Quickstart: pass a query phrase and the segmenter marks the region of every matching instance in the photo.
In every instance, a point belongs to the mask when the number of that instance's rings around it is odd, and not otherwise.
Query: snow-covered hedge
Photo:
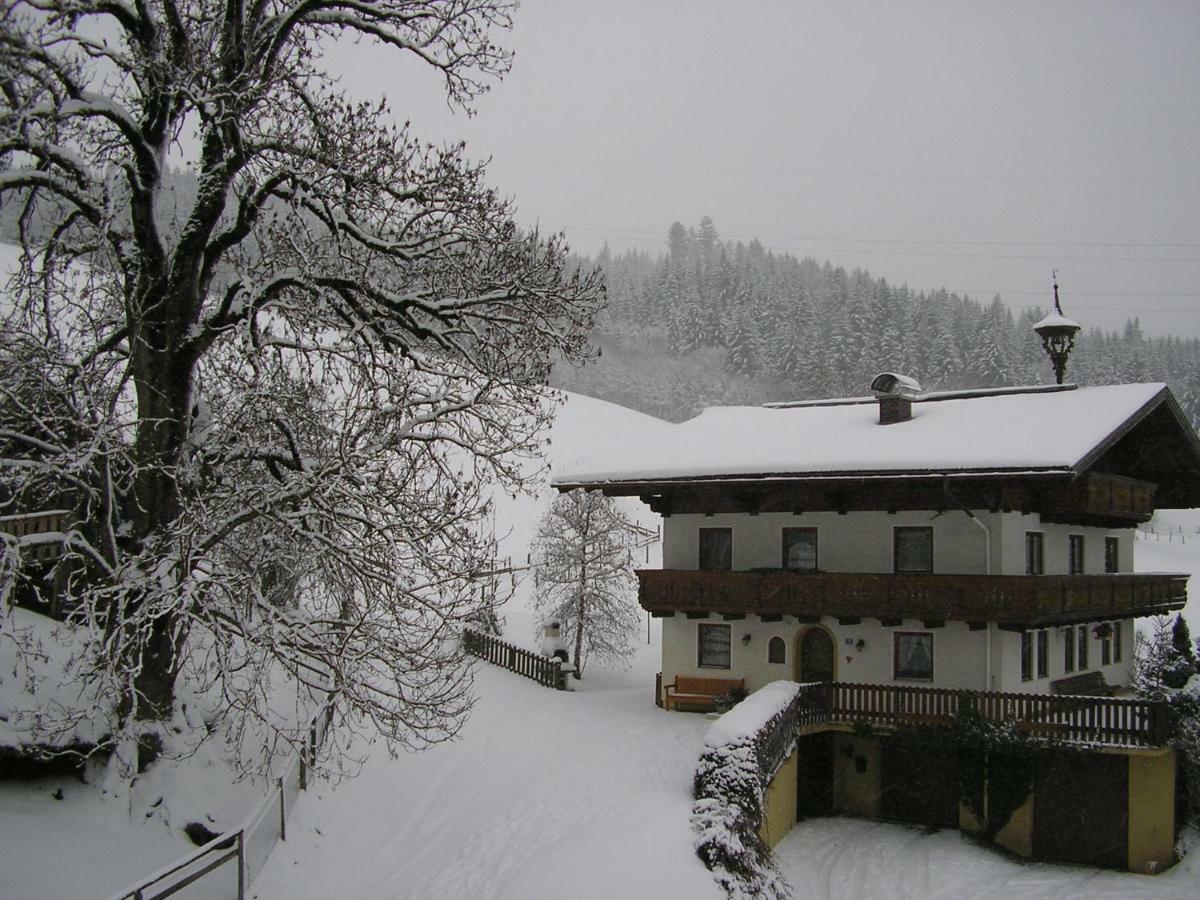
[[[758,834],[765,814],[764,799],[767,785],[794,745],[801,686],[791,681],[776,681],[755,692],[710,726],[695,776],[692,821],[696,852],[731,898],[787,898],[789,889],[776,869],[770,851]]]

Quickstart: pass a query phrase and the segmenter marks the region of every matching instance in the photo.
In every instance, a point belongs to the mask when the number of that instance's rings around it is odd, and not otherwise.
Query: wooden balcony
[[[1164,614],[1182,608],[1187,600],[1187,574],[1142,574],[1021,576],[999,575],[909,575],[790,572],[784,570],[746,571],[639,570],[639,603],[653,614],[789,615],[814,621],[821,616],[899,620],[994,622],[1018,629]]]
[[[1104,473],[1092,472],[1057,490],[1048,491],[1042,505],[1042,518],[1052,522],[1108,524],[1127,528],[1130,523],[1143,523],[1150,520],[1154,511],[1154,499],[1156,487],[1153,483]]]
[[[886,730],[917,726],[949,726],[960,711],[970,705],[984,718],[995,723],[1013,722],[1019,732],[1049,741],[1116,747],[1164,747],[1169,739],[1169,722],[1165,704],[1150,701],[1099,697],[1005,693],[835,682],[802,685],[797,720],[802,731],[815,731],[830,725],[869,726]]]

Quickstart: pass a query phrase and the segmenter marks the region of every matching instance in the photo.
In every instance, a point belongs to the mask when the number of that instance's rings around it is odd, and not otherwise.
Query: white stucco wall
[[[696,569],[698,564],[699,528],[731,527],[733,536],[733,570],[781,567],[782,529],[798,527],[818,529],[818,569],[829,572],[889,573],[893,571],[893,528],[904,526],[925,526],[934,528],[934,572],[946,574],[984,574],[988,572],[987,549],[990,541],[991,574],[1025,575],[1025,532],[1034,531],[1044,534],[1045,574],[1068,574],[1068,535],[1083,534],[1085,574],[1104,574],[1105,536],[1117,536],[1120,541],[1120,572],[1133,572],[1133,529],[1110,529],[1043,523],[1039,514],[975,512],[973,517],[960,510],[850,513],[842,515],[835,512],[748,514],[674,515],[663,518],[663,566],[667,569]]]
[[[1076,644],[1075,668],[1073,672],[1067,672],[1064,665],[1066,633],[1077,641],[1077,626],[1069,626],[1067,630],[1056,626],[1048,629],[1049,666],[1047,677],[1037,678],[1036,651],[1036,637],[1034,637],[1034,678],[1024,682],[1021,677],[1021,634],[1013,632],[997,632],[999,639],[998,652],[993,655],[999,681],[995,689],[1000,691],[1046,693],[1051,693],[1051,682],[1083,672],[1100,671],[1109,685],[1125,686],[1130,683],[1134,644],[1134,626],[1132,618],[1113,623],[1121,630],[1122,661],[1102,665],[1102,641],[1093,634],[1098,623],[1086,624],[1088,647],[1088,665],[1081,669],[1078,662],[1078,648]]]
[[[755,615],[727,622],[719,616],[689,620],[683,613],[663,619],[663,684],[671,683],[677,675],[711,677],[745,678],[747,690],[754,690],[774,680],[795,678],[798,640],[804,632],[813,627],[823,627],[833,637],[836,663],[835,680],[846,682],[974,689],[986,689],[987,630],[971,631],[965,623],[951,622],[942,628],[926,629],[919,620],[904,620],[900,626],[884,627],[876,619],[864,618],[859,625],[840,625],[835,617],[823,617],[818,625],[802,624],[789,615],[780,622],[763,622]],[[934,680],[896,680],[893,676],[893,634],[897,632],[919,632],[932,634],[934,647]],[[729,669],[698,666],[698,624],[728,624],[731,628],[731,665]],[[768,643],[772,636],[783,637],[787,650],[784,664],[768,663]],[[856,646],[860,639],[865,643],[861,652]],[[993,642],[998,633],[993,630]]]
[[[1133,529],[1112,530],[1043,523],[1038,514],[936,511],[763,514],[674,515],[663,518],[663,567],[693,571],[698,566],[699,528],[726,527],[733,529],[733,570],[776,569],[781,565],[783,528],[796,527],[818,529],[818,568],[823,572],[884,573],[893,572],[893,529],[904,525],[933,527],[935,574],[984,574],[990,570],[993,574],[1025,575],[1025,532],[1038,531],[1044,535],[1045,575],[1068,573],[1068,534],[1082,534],[1085,541],[1085,574],[1103,574],[1106,535],[1120,538],[1119,571],[1133,572]],[[1020,634],[1001,631],[994,625],[972,632],[964,622],[948,622],[944,628],[925,629],[919,620],[906,620],[897,627],[885,627],[874,617],[856,625],[839,625],[833,609],[820,623],[834,637],[838,680],[865,683],[914,683],[940,687],[1049,693],[1050,682],[1066,676],[1061,628],[1049,629],[1049,675],[1021,681]],[[663,620],[663,683],[679,675],[744,677],[750,690],[777,679],[795,677],[796,640],[808,626],[791,617],[764,623],[755,615],[725,623],[720,615],[696,621],[681,613]],[[934,678],[932,682],[895,682],[893,675],[893,632],[928,631],[934,640]],[[699,622],[730,624],[732,637],[730,670],[698,667],[698,627]],[[1089,633],[1089,661],[1086,671],[1101,670],[1109,684],[1127,685],[1133,650],[1133,622],[1122,622],[1123,662],[1101,667],[1101,642]],[[768,641],[773,635],[784,638],[788,650],[785,664],[767,662]],[[863,651],[855,648],[859,639],[864,641]]]
[[[744,514],[675,515],[664,518],[664,569],[697,569],[700,528],[731,527],[733,534],[733,569],[780,568],[782,552],[782,528],[818,528],[818,569],[827,572],[887,573],[893,572],[893,528],[905,526],[925,526],[934,528],[934,571],[955,574],[984,574],[987,535],[962,511],[909,511],[892,514],[881,512],[852,512],[842,515],[832,511],[799,514],[773,513],[752,516]],[[978,517],[986,521],[996,520],[996,514],[984,513]]]

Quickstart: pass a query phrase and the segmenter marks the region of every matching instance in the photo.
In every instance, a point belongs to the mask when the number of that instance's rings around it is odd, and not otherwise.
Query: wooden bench
[[[1093,696],[1112,696],[1120,689],[1115,686],[1108,685],[1102,672],[1093,671],[1082,673],[1053,681],[1050,686],[1053,694],[1060,695]]]
[[[701,677],[678,676],[674,682],[664,686],[664,707],[669,710],[673,701],[677,710],[680,702],[691,704],[701,704],[711,708],[715,697],[744,690],[745,679],[736,679]]]

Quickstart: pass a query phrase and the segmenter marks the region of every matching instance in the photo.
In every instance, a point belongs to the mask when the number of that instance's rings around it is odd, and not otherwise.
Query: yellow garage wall
[[[1172,863],[1174,852],[1174,811],[1176,760],[1174,750],[1168,750],[1160,755],[1129,755],[1128,802],[1128,868],[1133,872],[1150,873],[1164,870]]]
[[[795,824],[797,816],[797,788],[798,754],[794,750],[780,768],[768,787],[764,799],[764,817],[759,829],[760,837],[768,847],[774,848]]]
[[[994,843],[1022,857],[1031,857],[1033,852],[1033,832],[1034,794],[1032,790],[1023,804],[1013,812],[1008,822],[996,833]]]
[[[881,780],[881,745],[877,739],[849,734],[839,734],[835,736],[833,774],[833,800],[835,812],[874,818],[880,817]]]

